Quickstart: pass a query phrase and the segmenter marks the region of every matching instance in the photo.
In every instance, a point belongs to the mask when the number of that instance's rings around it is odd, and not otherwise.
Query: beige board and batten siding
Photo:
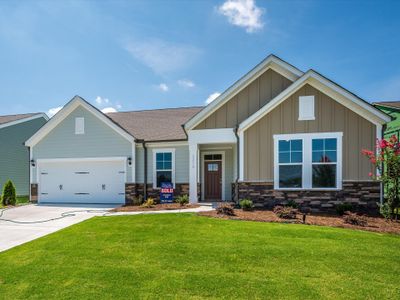
[[[274,171],[274,160],[273,135],[278,134],[310,133],[327,132],[343,132],[343,180],[370,180],[368,173],[373,171],[370,162],[361,153],[361,149],[374,149],[376,134],[376,126],[359,115],[318,90],[308,83],[244,132],[244,181],[272,182]],[[307,121],[298,121],[299,107],[298,102],[299,96],[308,96],[315,95],[315,120]]]
[[[230,128],[233,128],[258,110],[285,89],[293,82],[271,69],[269,69],[255,79],[246,87],[226,103],[209,116],[194,129]]]

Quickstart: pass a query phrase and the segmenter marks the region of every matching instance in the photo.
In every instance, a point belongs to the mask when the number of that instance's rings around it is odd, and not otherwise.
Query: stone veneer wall
[[[37,202],[38,200],[38,184],[31,184],[30,187],[31,192],[30,195],[30,201],[33,202]]]
[[[239,182],[239,199],[247,198],[252,200],[255,206],[259,208],[271,209],[276,205],[286,205],[288,201],[292,200],[299,204],[300,211],[317,212],[336,213],[335,206],[342,203],[348,203],[352,204],[355,210],[362,213],[375,214],[379,211],[377,204],[380,200],[380,186],[379,182],[369,181],[345,181],[341,191],[314,191],[310,190],[298,191],[286,191],[274,190],[273,182]],[[232,189],[234,190],[234,183]]]
[[[133,202],[133,198],[138,196],[140,195],[144,196],[144,184],[126,183],[125,186],[125,200],[126,204],[130,204]],[[174,195],[175,197],[183,195],[189,195],[189,183],[177,183],[175,184]],[[153,184],[147,184],[147,196],[153,198],[157,201],[159,200],[160,193],[160,189],[159,188],[155,189],[153,188]]]

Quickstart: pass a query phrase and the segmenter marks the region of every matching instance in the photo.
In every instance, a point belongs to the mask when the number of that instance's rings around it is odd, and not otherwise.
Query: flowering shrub
[[[396,136],[394,135],[388,139],[377,140],[376,149],[376,153],[370,150],[363,149],[362,153],[369,158],[375,169],[378,171],[376,175],[371,172],[370,171],[369,176],[374,179],[382,182],[385,189],[385,204],[381,206],[381,213],[383,213],[382,209],[385,210],[384,216],[392,219],[395,214],[397,219],[397,215],[396,210],[400,205],[400,143]]]

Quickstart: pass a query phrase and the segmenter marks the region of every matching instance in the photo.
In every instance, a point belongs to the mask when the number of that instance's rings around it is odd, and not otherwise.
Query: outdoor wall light
[[[31,166],[34,167],[35,167],[35,162],[32,158],[32,160],[30,160]]]
[[[132,164],[132,158],[130,157],[128,157],[128,165],[131,166]]]

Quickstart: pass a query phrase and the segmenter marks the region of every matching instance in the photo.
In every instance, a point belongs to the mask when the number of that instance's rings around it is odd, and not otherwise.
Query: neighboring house
[[[314,210],[332,210],[335,205],[345,201],[358,205],[364,210],[375,209],[380,195],[379,185],[367,176],[373,170],[367,159],[361,155],[361,148],[374,148],[375,140],[381,136],[383,124],[390,121],[389,116],[345,89],[312,70],[303,72],[275,56],[270,55],[206,107],[185,108],[104,114],[79,97],[75,97],[39,131],[26,142],[31,154],[31,199],[41,202],[124,203],[141,194],[158,197],[160,183],[172,181],[176,195],[189,193],[191,202],[241,199],[250,198],[259,206],[269,207],[276,204],[294,200]]]
[[[388,101],[386,102],[376,102],[372,104],[379,109],[392,117],[392,121],[386,124],[385,132],[384,134],[387,139],[393,135],[396,135],[400,140],[400,101]]]
[[[44,113],[31,113],[29,114],[25,114],[0,116],[0,186],[1,192],[5,182],[10,179],[15,185],[17,195],[29,195],[29,153],[27,149],[24,145],[24,142],[29,138],[41,127],[47,122],[48,118]]]

